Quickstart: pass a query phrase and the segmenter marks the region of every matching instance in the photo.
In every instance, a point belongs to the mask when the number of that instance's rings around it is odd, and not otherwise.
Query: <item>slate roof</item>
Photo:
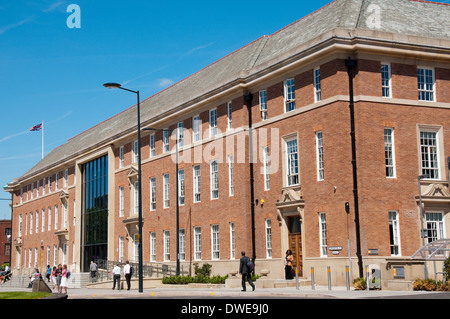
[[[304,49],[305,44],[311,46],[322,41],[324,36],[337,29],[352,30],[374,30],[389,33],[450,40],[450,5],[415,0],[335,0],[324,7],[293,23],[269,36],[264,36],[245,46],[170,87],[141,102],[141,122],[145,122],[161,116],[195,99],[203,96],[214,89],[220,88],[241,78],[245,78],[258,70],[271,66],[299,50]],[[49,168],[60,162],[71,158],[88,149],[105,143],[136,127],[136,106],[133,106],[76,136],[54,149],[30,170],[16,181],[19,181]],[[379,16],[374,16],[378,12]]]

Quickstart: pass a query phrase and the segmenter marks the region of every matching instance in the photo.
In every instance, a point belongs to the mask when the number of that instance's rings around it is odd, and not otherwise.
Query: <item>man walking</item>
[[[251,278],[251,273],[252,269],[250,269],[249,264],[249,262],[251,262],[249,257],[245,256],[245,250],[241,252],[242,257],[240,258],[240,262],[239,273],[241,274],[242,280],[242,291],[246,291],[246,281],[247,279],[252,289],[253,292],[255,290],[255,286],[252,281]]]
[[[120,268],[118,264],[116,264],[113,269],[112,274],[113,272],[113,290],[115,289],[116,283],[117,281],[118,286],[117,286],[118,288],[116,289],[120,290]]]
[[[130,268],[131,268],[128,260],[127,259],[126,264],[124,267],[124,275],[126,280],[127,286],[127,290],[130,290],[131,273]]]
[[[97,280],[97,267],[96,263],[93,262],[95,261],[91,261],[90,268],[91,282],[96,282]]]

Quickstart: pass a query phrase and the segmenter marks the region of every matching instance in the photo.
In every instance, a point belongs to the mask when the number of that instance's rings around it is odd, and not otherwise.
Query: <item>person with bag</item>
[[[246,291],[246,281],[248,281],[253,291],[255,290],[255,286],[252,281],[251,278],[251,273],[253,270],[253,263],[250,259],[249,257],[245,256],[245,251],[241,251],[242,258],[241,256],[240,262],[239,273],[241,274],[242,278],[242,291]]]
[[[294,259],[291,250],[287,250],[286,252],[286,256],[284,261],[285,269],[285,279],[288,280],[293,279],[292,268],[292,263]]]
[[[62,267],[61,278],[60,289],[60,293],[63,293],[63,287],[64,289],[64,294],[67,294],[67,285],[68,273],[67,266],[65,263]]]

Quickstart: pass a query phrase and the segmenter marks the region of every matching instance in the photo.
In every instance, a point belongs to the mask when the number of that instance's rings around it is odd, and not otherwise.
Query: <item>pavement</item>
[[[323,299],[432,299],[450,299],[450,292],[404,291],[371,290],[367,291],[356,290],[352,289],[348,290],[344,287],[332,287],[330,291],[329,287],[317,286],[314,288],[300,286],[297,290],[295,287],[275,288],[264,288],[253,291],[249,290],[242,292],[240,288],[226,288],[222,287],[214,288],[181,288],[178,286],[175,288],[147,288],[140,292],[136,289],[126,290],[119,290],[92,288],[69,288],[67,294],[67,299],[235,299],[286,299],[297,298],[302,299],[306,298]],[[32,291],[28,288],[12,288],[0,286],[0,292],[9,291]]]

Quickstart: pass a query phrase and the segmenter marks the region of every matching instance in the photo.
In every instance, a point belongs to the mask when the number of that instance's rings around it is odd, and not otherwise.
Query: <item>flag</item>
[[[42,123],[39,124],[34,126],[29,130],[32,131],[41,131],[42,127]]]

